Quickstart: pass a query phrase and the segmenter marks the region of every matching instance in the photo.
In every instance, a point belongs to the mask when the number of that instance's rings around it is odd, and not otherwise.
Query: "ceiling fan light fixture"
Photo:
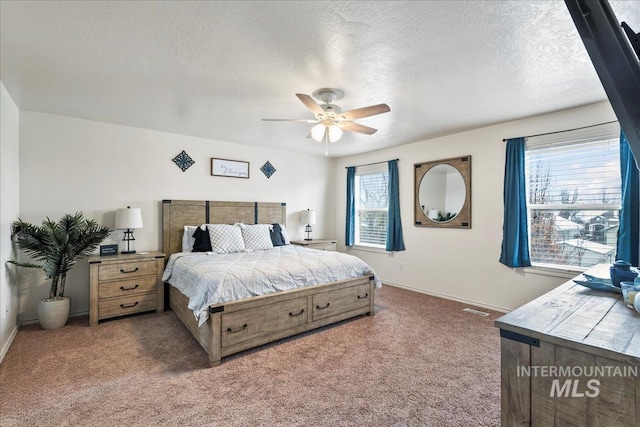
[[[325,126],[322,124],[318,124],[312,128],[311,131],[311,137],[315,140],[319,142],[323,141],[325,134]]]
[[[331,142],[337,142],[341,138],[343,134],[343,130],[338,126],[334,124],[328,126],[324,124],[320,123],[315,126],[311,129],[311,137],[315,140],[319,142],[325,141],[327,138]]]
[[[335,125],[331,125],[331,126],[327,128],[328,130],[329,141],[333,143],[334,142],[336,142],[342,137],[343,131],[339,126]]]

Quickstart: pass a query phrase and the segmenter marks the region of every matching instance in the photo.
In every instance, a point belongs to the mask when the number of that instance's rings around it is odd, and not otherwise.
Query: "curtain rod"
[[[570,129],[552,132],[538,134],[534,135],[525,136],[522,138],[528,138],[542,136],[550,135],[555,134],[567,132],[584,129],[603,125],[607,124],[616,123],[619,121],[615,120],[611,121],[592,125],[586,126]],[[509,139],[503,139],[503,142],[505,142]]]
[[[385,163],[389,161],[379,161],[381,162],[376,162],[365,164],[353,166],[346,166],[345,169],[349,167],[361,167],[378,164]],[[399,159],[397,158],[394,160],[399,161]]]

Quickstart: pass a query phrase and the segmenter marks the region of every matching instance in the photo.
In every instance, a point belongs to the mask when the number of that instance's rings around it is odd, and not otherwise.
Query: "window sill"
[[[387,252],[384,248],[382,248],[371,246],[354,245],[351,249],[352,250],[357,250],[369,252],[379,253],[386,254],[391,252]]]
[[[586,268],[570,267],[565,267],[545,265],[533,265],[530,267],[521,268],[521,270],[527,273],[543,275],[562,278],[571,279],[582,273],[587,270]]]

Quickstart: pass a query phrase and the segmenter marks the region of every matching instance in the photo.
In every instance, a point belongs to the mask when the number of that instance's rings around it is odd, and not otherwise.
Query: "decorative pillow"
[[[193,235],[198,226],[193,226],[185,225],[182,240],[182,252],[191,252],[195,241],[195,239]]]
[[[270,228],[269,226],[270,232],[270,236],[272,243],[274,247],[278,246],[282,246],[285,245],[284,239],[283,239],[280,225],[278,224],[271,224]]]
[[[201,227],[197,227],[193,235],[195,239],[193,246],[193,252],[211,252],[212,250],[211,242],[209,232],[206,225],[204,231]]]
[[[253,250],[266,250],[274,248],[270,235],[269,224],[244,225],[241,227],[242,235],[244,242],[246,251]]]
[[[241,229],[238,225],[216,224],[207,224],[207,226],[209,233],[212,251],[218,253],[228,253],[241,252],[245,250],[244,240],[243,239]]]
[[[283,238],[285,246],[290,244],[290,242],[287,231],[284,224],[279,224],[279,225],[281,229],[282,238]]]

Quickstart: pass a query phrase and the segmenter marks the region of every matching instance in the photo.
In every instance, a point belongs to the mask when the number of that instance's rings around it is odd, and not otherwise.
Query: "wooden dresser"
[[[502,392],[501,404],[502,426],[583,426],[640,427],[640,314],[626,306],[619,294],[592,290],[569,281],[552,291],[496,320],[495,325],[500,328]],[[586,272],[598,277],[609,277],[609,265],[599,265]],[[576,279],[585,280],[581,274]]]
[[[164,287],[161,281],[164,264],[164,253],[158,252],[143,253],[109,256],[89,256],[90,272],[90,299],[89,320],[90,326],[95,326],[101,320],[118,316],[153,310],[159,313],[164,311]]]
[[[309,241],[305,240],[299,240],[291,241],[291,244],[296,245],[307,247],[312,249],[316,249],[330,251],[336,251],[336,240],[326,239],[314,239]]]

